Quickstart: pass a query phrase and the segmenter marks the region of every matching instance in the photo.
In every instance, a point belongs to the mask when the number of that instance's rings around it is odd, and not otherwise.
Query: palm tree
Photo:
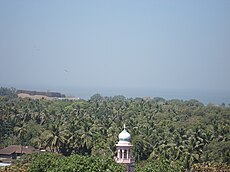
[[[49,147],[51,151],[56,152],[60,152],[60,150],[67,141],[68,137],[69,137],[69,133],[64,124],[60,124],[54,123],[53,125],[52,123],[48,130],[46,130],[42,133],[41,134],[41,140],[45,143],[43,144],[45,147]]]
[[[27,132],[27,125],[24,123],[19,126],[20,127],[15,127],[14,130],[17,136],[20,140],[21,148],[21,152],[22,154],[22,149],[24,144],[25,136],[25,135]]]

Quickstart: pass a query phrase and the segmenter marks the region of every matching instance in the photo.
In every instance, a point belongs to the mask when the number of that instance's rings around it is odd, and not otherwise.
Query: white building
[[[135,161],[132,155],[131,149],[132,145],[130,141],[131,141],[131,136],[126,130],[125,124],[123,130],[119,135],[119,140],[118,144],[116,144],[117,153],[117,157],[115,159],[117,163],[125,164],[126,166],[126,172],[134,172],[134,167]]]

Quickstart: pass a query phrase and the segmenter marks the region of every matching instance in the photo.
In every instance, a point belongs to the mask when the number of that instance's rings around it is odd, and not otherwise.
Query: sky
[[[23,89],[50,90],[54,91],[63,88],[86,88],[130,90],[198,90],[230,92],[230,0],[224,0],[140,0],[83,0],[65,0],[41,0],[37,1],[25,0],[1,0],[0,5],[0,86],[13,87]],[[90,89],[93,93],[99,90]]]

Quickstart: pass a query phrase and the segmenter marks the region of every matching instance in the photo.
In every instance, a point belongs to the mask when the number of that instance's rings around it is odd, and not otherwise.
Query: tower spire
[[[131,140],[131,136],[126,130],[126,126],[127,125],[123,124],[123,130],[119,135],[119,141],[117,145],[116,143],[117,155],[115,159],[117,163],[125,164],[126,168],[126,172],[134,172],[134,167],[135,161],[132,155],[131,148],[132,147]]]

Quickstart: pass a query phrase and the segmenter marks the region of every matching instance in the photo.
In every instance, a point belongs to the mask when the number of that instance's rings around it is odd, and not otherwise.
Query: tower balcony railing
[[[118,158],[116,157],[114,158],[117,163],[120,163],[129,164],[134,162],[134,159],[132,158],[126,159],[122,158]]]

